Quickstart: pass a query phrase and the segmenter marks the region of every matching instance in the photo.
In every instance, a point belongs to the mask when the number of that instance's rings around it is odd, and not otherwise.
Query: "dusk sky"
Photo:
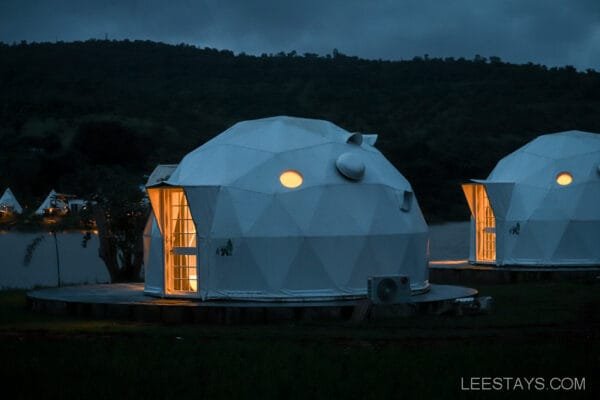
[[[326,54],[336,48],[345,54],[374,59],[409,59],[427,54],[431,57],[449,57],[498,56],[507,61],[519,63],[533,62],[552,66],[573,65],[580,69],[592,68],[600,70],[600,0],[436,0],[359,1],[353,0],[173,0],[169,1],[149,0],[0,0],[0,41],[9,43],[22,41],[70,41],[94,38],[125,39],[146,39],[171,43],[185,43],[203,47],[212,47],[254,54],[296,51],[301,54],[307,52]]]

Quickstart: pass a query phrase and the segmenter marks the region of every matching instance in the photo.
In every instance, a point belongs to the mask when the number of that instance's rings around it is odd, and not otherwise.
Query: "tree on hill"
[[[411,182],[428,220],[468,219],[469,214],[458,183],[472,177],[485,177],[501,157],[542,133],[576,129],[600,132],[600,74],[594,71],[578,72],[572,66],[547,68],[536,64],[514,65],[493,56],[477,55],[474,59],[421,57],[405,61],[366,60],[336,52],[323,56],[307,53],[303,57],[293,52],[258,57],[221,50],[183,45],[174,46],[146,41],[89,40],[85,42],[0,45],[0,186],[11,186],[26,201],[33,202],[73,171],[98,165],[120,167],[138,175],[149,172],[156,163],[176,162],[187,153],[238,121],[276,115],[289,115],[330,120],[350,131],[379,133],[378,147]]]

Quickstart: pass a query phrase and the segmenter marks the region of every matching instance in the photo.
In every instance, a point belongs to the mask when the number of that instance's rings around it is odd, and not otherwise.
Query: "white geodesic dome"
[[[486,180],[474,181],[484,186],[495,218],[496,254],[495,264],[502,265],[577,266],[600,265],[600,135],[581,131],[569,131],[542,135],[501,160]],[[471,260],[477,260],[475,248],[474,233],[472,237]],[[472,229],[476,229],[475,220]]]
[[[150,223],[146,230],[146,252],[150,266],[146,271],[146,293],[161,295],[180,295],[205,298],[282,299],[325,299],[366,295],[368,276],[407,275],[414,291],[428,288],[427,249],[428,229],[409,183],[374,146],[376,135],[352,134],[327,121],[287,117],[274,117],[240,122],[187,155],[166,181],[149,187],[154,213],[159,224]],[[193,261],[186,261],[185,274],[196,279],[186,293],[160,286],[163,278],[169,280],[160,252],[154,250],[158,242],[155,237],[165,235],[168,221],[161,223],[162,208],[159,192],[171,188],[182,188],[193,220],[196,239],[177,254],[195,257]],[[163,268],[155,268],[158,262]]]

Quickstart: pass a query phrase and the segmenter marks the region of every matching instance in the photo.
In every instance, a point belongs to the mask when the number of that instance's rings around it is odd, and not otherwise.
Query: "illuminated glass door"
[[[475,252],[476,262],[485,263],[494,263],[496,260],[496,236],[495,229],[496,225],[495,217],[488,198],[487,193],[483,184],[464,184],[463,189],[473,215],[475,226]]]
[[[165,266],[165,291],[171,294],[176,293],[197,292],[198,287],[197,268],[197,243],[196,230],[185,194],[182,188],[168,188],[149,189],[149,192],[154,211],[162,231],[164,242]]]

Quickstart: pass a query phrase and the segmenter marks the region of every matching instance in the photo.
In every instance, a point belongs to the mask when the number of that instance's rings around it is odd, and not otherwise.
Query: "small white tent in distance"
[[[475,180],[462,186],[471,211],[470,262],[496,265],[555,266],[591,266],[600,265],[600,152],[600,135],[581,131],[569,131],[540,136],[501,160],[486,180]]]
[[[8,187],[0,198],[0,215],[5,214],[12,214],[10,213],[18,214],[22,214],[23,210],[20,204],[10,189]]]
[[[147,186],[153,212],[145,231],[146,293],[150,295],[192,297],[207,299],[283,300],[314,300],[350,298],[367,295],[367,279],[372,276],[402,275],[409,277],[412,293],[419,293],[428,289],[427,247],[428,229],[409,183],[375,147],[375,135],[352,134],[327,121],[287,117],[275,117],[240,122],[187,155],[165,181]]]
[[[36,215],[56,214],[61,215],[66,214],[69,210],[68,202],[62,199],[56,191],[53,188],[48,195],[42,203],[35,212]]]

